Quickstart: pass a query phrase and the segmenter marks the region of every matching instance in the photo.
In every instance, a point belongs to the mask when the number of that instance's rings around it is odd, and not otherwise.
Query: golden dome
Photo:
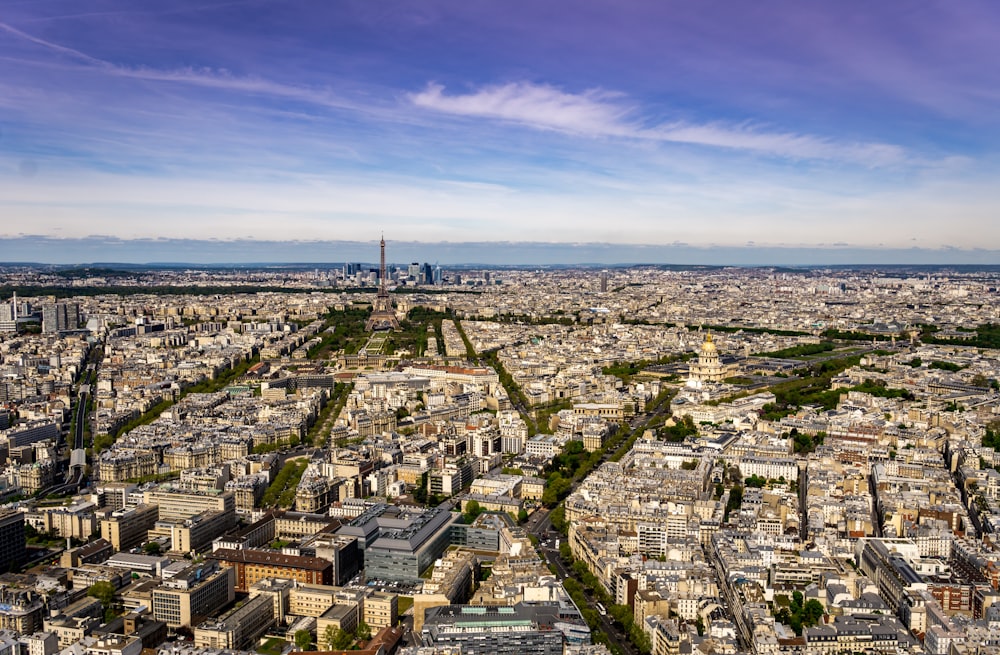
[[[708,353],[716,351],[716,347],[713,341],[711,333],[707,333],[705,340],[701,348],[702,352]]]

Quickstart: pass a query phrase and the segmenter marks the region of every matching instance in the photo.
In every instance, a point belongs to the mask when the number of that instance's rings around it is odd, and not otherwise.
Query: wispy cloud
[[[504,85],[486,87],[474,93],[463,95],[445,95],[443,85],[431,84],[422,92],[410,95],[410,99],[415,105],[441,112],[465,116],[492,118],[523,124],[533,127],[589,135],[630,136],[633,130],[625,121],[631,109],[618,104],[619,96],[601,91],[589,91],[582,94],[567,94],[551,86],[526,83],[512,83]]]
[[[19,38],[87,63],[99,66],[108,65],[107,63],[101,60],[90,56],[78,50],[55,43],[35,36],[22,31],[4,22],[0,22],[0,30]]]
[[[901,162],[905,155],[905,150],[898,146],[884,143],[852,142],[843,143],[817,136],[784,132],[773,132],[747,124],[734,126],[718,123],[697,125],[678,123],[642,131],[642,135],[667,141],[745,150],[793,158],[843,160],[876,166],[889,165]]]
[[[601,90],[590,90],[580,94],[568,93],[552,86],[520,82],[485,87],[468,94],[446,94],[443,85],[430,83],[422,92],[410,94],[409,100],[417,107],[454,115],[502,120],[536,128],[597,137],[613,137],[670,142],[749,151],[788,158],[844,160],[872,165],[886,165],[902,161],[904,149],[891,144],[859,142],[842,143],[813,135],[774,131],[747,123],[736,125],[721,123],[694,124],[682,122],[645,126],[639,121],[637,108],[626,104],[623,95]]]
[[[360,110],[364,106],[344,100],[329,89],[292,85],[252,76],[238,76],[225,69],[189,67],[165,70],[148,67],[131,67],[119,65],[90,55],[84,52],[30,34],[0,21],[0,30],[29,42],[65,56],[94,70],[115,77],[157,82],[178,83],[219,90],[264,95],[303,102],[334,109]]]
[[[569,93],[550,85],[525,82],[485,86],[468,94],[447,94],[443,85],[431,83],[423,91],[406,96],[412,104],[425,109],[452,115],[505,121],[539,129],[592,137],[604,137],[688,144],[749,152],[794,159],[817,159],[847,161],[872,166],[892,165],[905,159],[904,149],[892,144],[864,142],[841,142],[814,135],[772,130],[766,126],[749,123],[733,124],[717,122],[699,124],[680,121],[650,125],[642,122],[640,109],[622,94],[601,89],[593,89],[578,93]],[[370,102],[361,104],[340,96],[329,89],[290,84],[255,76],[236,75],[226,69],[206,67],[163,69],[141,66],[123,66],[25,32],[0,21],[0,30],[69,58],[90,69],[118,78],[189,85],[213,90],[266,96],[300,102],[329,109],[382,113],[384,118],[404,119],[403,114],[387,106],[380,109]]]

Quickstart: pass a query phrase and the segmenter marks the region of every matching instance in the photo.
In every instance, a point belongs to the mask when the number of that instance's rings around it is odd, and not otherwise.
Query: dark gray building
[[[527,605],[522,603],[514,606],[484,606],[450,605],[427,609],[421,635],[423,646],[444,647],[460,647],[463,655],[562,655],[564,647],[564,635],[555,625],[560,621],[558,608],[550,605]]]
[[[79,305],[75,303],[60,302],[44,305],[42,309],[42,329],[43,333],[54,333],[62,331],[79,329]]]
[[[337,534],[356,537],[358,546],[364,549],[364,565],[367,578],[397,581],[419,581],[421,572],[428,568],[450,545],[452,525],[460,519],[460,515],[439,507],[420,511],[404,511],[394,506],[379,504],[337,530]]]
[[[1,511],[0,516],[0,572],[9,570],[20,565],[26,558],[26,546],[24,514],[14,511]]]

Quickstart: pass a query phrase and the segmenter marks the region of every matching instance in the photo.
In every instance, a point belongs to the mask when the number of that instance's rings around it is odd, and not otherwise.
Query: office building
[[[300,547],[301,554],[320,558],[331,562],[333,566],[332,584],[339,585],[345,585],[360,570],[362,556],[358,545],[357,538],[344,535],[338,535],[324,532],[313,536]]]
[[[146,541],[148,531],[154,528],[159,516],[159,509],[156,505],[144,504],[134,507],[115,511],[100,520],[101,537],[111,543],[112,547],[117,551],[127,550],[140,545]]]
[[[114,554],[114,549],[111,543],[107,539],[99,538],[81,546],[64,550],[60,556],[60,566],[64,568],[75,568],[87,564],[103,563]]]
[[[70,330],[76,330],[79,326],[79,305],[75,303],[60,302],[43,305],[42,310],[42,332],[47,334]]]
[[[233,492],[214,490],[187,490],[164,485],[144,493],[144,502],[148,505],[157,505],[159,509],[159,520],[170,522],[184,521],[206,511],[227,512],[235,512],[235,498]],[[235,523],[235,514],[230,514],[233,518]]]
[[[17,566],[26,559],[26,544],[24,518],[24,514],[16,511],[2,510],[0,514],[0,570],[5,571]]]
[[[57,636],[53,633],[44,631],[29,635],[22,635],[19,640],[23,647],[21,650],[22,655],[55,655],[59,650],[59,645]]]
[[[156,648],[168,638],[168,629],[166,623],[144,616],[130,612],[114,619],[93,631],[91,635],[100,637],[105,636],[137,637],[141,642],[144,649]]]
[[[257,640],[275,623],[274,604],[269,595],[260,595],[251,598],[215,621],[207,621],[194,629],[194,643],[196,647],[243,650],[251,650]]]
[[[333,564],[329,561],[315,557],[288,555],[268,549],[217,549],[208,557],[220,565],[234,570],[236,591],[247,592],[252,585],[266,578],[285,578],[308,584],[328,585],[332,583]]]
[[[85,655],[139,655],[142,651],[143,647],[141,639],[136,636],[110,635],[105,635],[86,647],[84,651]]]
[[[463,655],[562,655],[564,646],[563,633],[554,626],[560,621],[557,607],[549,605],[528,605],[521,603],[514,606],[487,607],[483,606],[449,605],[427,609],[424,625],[421,630],[421,639],[424,646],[439,648],[455,647],[460,648]]]
[[[187,567],[166,580],[152,591],[152,604],[154,619],[165,622],[169,627],[189,626],[194,625],[217,612],[235,599],[235,571],[230,568],[220,567],[217,562],[209,561]]]
[[[214,539],[234,526],[236,522],[235,509],[221,511],[207,510],[182,521],[170,522],[159,521],[156,525],[157,532],[168,531],[171,541],[171,551],[179,553],[188,553],[198,551],[208,546]]]
[[[395,506],[377,505],[338,530],[338,534],[342,534],[357,537],[359,545],[364,548],[365,573],[368,578],[397,581],[419,581],[421,572],[425,570],[443,553],[450,543],[452,526],[460,520],[460,515],[440,508],[435,508],[418,512],[404,512]]]
[[[374,631],[386,627],[394,627],[398,620],[398,595],[390,593],[375,591],[370,593],[365,597],[363,605],[364,622],[370,626]]]
[[[8,630],[24,634],[30,634],[42,630],[45,611],[45,604],[42,596],[32,589],[27,589],[0,583],[0,630]]]

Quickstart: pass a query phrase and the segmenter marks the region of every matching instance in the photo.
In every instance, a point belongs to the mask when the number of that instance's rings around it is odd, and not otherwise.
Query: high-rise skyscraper
[[[42,333],[55,333],[68,330],[76,330],[79,325],[79,306],[75,303],[59,302],[61,303],[52,303],[44,305],[42,309]]]
[[[608,289],[609,274],[607,270],[602,270],[600,277],[600,290],[602,293],[606,293]]]
[[[14,511],[3,510],[0,514],[0,570],[6,571],[10,569],[12,565],[18,565],[26,559],[26,544],[24,514]]]

